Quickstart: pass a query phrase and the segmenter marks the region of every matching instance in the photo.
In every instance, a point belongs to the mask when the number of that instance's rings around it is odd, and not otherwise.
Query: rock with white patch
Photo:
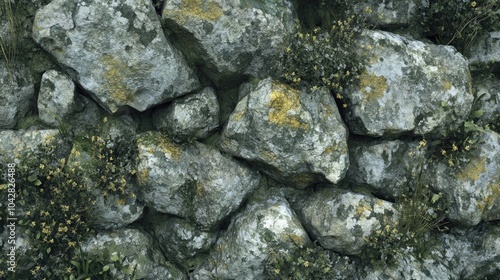
[[[360,75],[358,83],[349,87],[345,93],[348,107],[344,116],[351,132],[362,135],[373,136],[395,136],[404,134],[425,135],[431,135],[435,137],[447,137],[451,131],[457,130],[467,118],[471,109],[473,98],[471,86],[471,79],[466,59],[452,47],[424,43],[420,41],[412,40],[393,33],[372,30],[364,31],[358,42],[360,56],[366,60],[366,65]]]
[[[240,101],[230,117],[221,137],[220,146],[222,150],[234,156],[245,159],[278,181],[300,188],[306,187],[316,183],[326,182],[337,183],[343,178],[347,170],[349,162],[347,150],[347,132],[339,113],[334,99],[328,90],[320,89],[316,92],[312,93],[307,89],[298,90],[279,82],[268,78],[257,83],[244,84],[240,89],[240,95],[244,96]]]
[[[360,2],[354,1],[347,1],[347,7],[351,9],[355,14],[362,15],[366,21],[382,29],[386,28],[403,27],[409,27],[415,24],[419,24],[421,9],[429,5],[428,1],[422,0],[410,0],[406,1],[394,0],[369,0]]]
[[[153,106],[195,90],[199,87],[199,82],[192,69],[188,67],[182,54],[167,41],[158,18],[150,1],[146,0],[132,1],[133,0],[105,1],[90,0],[86,1],[69,0],[56,0],[37,11],[33,26],[33,39],[55,58],[69,76],[78,83],[106,109],[113,113],[127,106],[143,111]]]

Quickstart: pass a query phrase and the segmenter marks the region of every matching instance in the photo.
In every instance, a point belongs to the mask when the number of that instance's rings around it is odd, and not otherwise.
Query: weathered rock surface
[[[53,127],[57,127],[59,125],[59,121],[66,119],[74,113],[82,110],[83,106],[82,102],[78,100],[75,91],[75,86],[73,82],[63,74],[55,70],[49,70],[43,74],[38,99],[37,105],[40,119],[45,123]]]
[[[480,110],[480,113],[477,118],[478,118],[480,123],[492,125],[497,132],[500,132],[500,79],[488,79],[475,82],[476,93],[477,99],[476,98],[477,105],[477,109]]]
[[[136,279],[187,279],[186,275],[173,265],[165,260],[162,254],[154,247],[152,238],[142,231],[135,229],[119,229],[115,231],[98,233],[97,235],[84,241],[82,245],[82,251],[88,254],[89,258],[102,258],[103,251],[107,249],[110,255],[117,254],[121,257],[122,265],[125,267],[135,268],[135,273],[134,275]],[[110,264],[110,269],[113,279],[131,279],[132,275],[125,273],[118,267]]]
[[[220,145],[222,150],[232,155],[250,161],[267,174],[279,181],[301,188],[320,182],[330,182],[335,183],[341,180],[346,173],[349,162],[347,151],[347,132],[338,112],[334,99],[327,90],[320,90],[312,94],[305,89],[300,91],[270,79],[266,79],[254,84],[247,84],[241,87],[241,93],[243,97],[230,117],[229,121],[222,134]]]
[[[467,118],[471,109],[473,98],[471,86],[471,79],[466,59],[452,47],[428,44],[383,31],[365,31],[358,43],[360,47],[360,55],[367,59],[367,64],[360,76],[359,84],[350,87],[346,92],[348,108],[345,118],[351,132],[362,135],[375,136],[390,136],[410,133],[417,135],[431,135],[439,137],[446,137],[450,131],[456,130]]]
[[[492,32],[475,40],[475,44],[470,48],[470,53],[468,56],[469,60],[469,64],[474,66],[491,65],[489,66],[497,65],[500,61],[500,32]]]
[[[140,111],[195,90],[199,85],[197,78],[188,66],[180,52],[171,46],[166,39],[157,16],[150,2],[146,0],[134,1],[129,0],[111,1],[98,1],[56,0],[37,11],[33,26],[33,38],[59,62],[72,79],[76,81],[96,99],[103,107],[112,112],[116,112],[125,106],[130,106]]]
[[[21,130],[17,131],[11,130],[6,130],[0,131],[0,161],[3,163],[7,162],[7,158],[8,159],[14,160],[14,163],[19,164],[20,156],[25,152],[29,150],[34,150],[39,145],[47,141],[51,141],[54,139],[59,138],[59,131],[54,129],[52,130]]]
[[[319,241],[323,248],[334,250],[343,254],[353,255],[360,254],[362,249],[366,242],[366,238],[381,228],[381,224],[385,221],[395,221],[396,211],[392,205],[392,203],[365,195],[353,193],[345,190],[329,188],[324,188],[318,191],[300,199],[293,203],[293,207],[297,212],[305,228],[312,234],[312,238]]]
[[[227,216],[236,210],[244,199],[258,186],[260,175],[234,160],[224,156],[219,151],[197,142],[192,144],[180,145],[174,143],[168,138],[158,133],[149,132],[140,135],[138,140],[139,152],[139,161],[137,173],[140,198],[150,207],[160,212],[174,215],[194,221],[205,229],[213,228]]]
[[[352,9],[355,14],[363,15],[367,21],[379,28],[408,27],[414,24],[418,24],[420,17],[419,13],[423,7],[428,7],[429,3],[427,1],[417,0],[402,1],[396,0],[384,0],[380,1],[376,0],[370,0],[361,2],[349,1],[347,4],[348,8]]]
[[[147,218],[153,230],[154,235],[157,239],[160,247],[164,254],[187,270],[192,270],[196,267],[206,258],[206,254],[212,246],[216,242],[218,233],[214,232],[200,230],[194,225],[186,220],[164,214],[156,213],[148,215]]]
[[[392,199],[401,194],[401,186],[407,185],[411,179],[411,174],[420,171],[419,169],[423,164],[423,151],[419,150],[417,141],[405,141],[399,140],[387,141],[363,141],[349,140],[349,152],[350,166],[346,176],[346,180],[355,186],[364,187],[383,197]]]
[[[266,200],[250,204],[244,210],[234,217],[227,231],[223,233],[210,253],[209,257],[205,264],[193,273],[193,279],[210,279],[214,278],[231,279],[263,279],[263,265],[271,249],[276,250],[286,250],[297,246],[309,244],[310,240],[297,217],[284,198],[272,197]]]
[[[194,94],[174,100],[170,106],[165,109],[161,108],[157,109],[153,114],[153,121],[156,129],[165,133],[174,140],[179,141],[183,141],[195,139],[203,139],[207,137],[211,131],[218,127],[219,123],[219,107],[215,91],[211,88],[207,87]]]
[[[497,133],[490,131],[480,131],[480,135],[475,149],[466,157],[467,161],[462,163],[457,167],[450,167],[447,158],[430,166],[427,176],[434,187],[445,194],[450,202],[448,218],[463,225],[472,226],[477,225],[481,220],[490,221],[500,219],[500,138]]]
[[[19,121],[19,120],[23,118],[34,105],[35,93],[34,85],[31,77],[26,69],[16,64],[10,65],[10,68],[7,68],[7,64],[2,60],[0,60],[0,129],[13,129]]]
[[[246,75],[264,77],[269,74],[270,66],[269,62],[279,49],[286,35],[292,32],[294,28],[293,7],[291,1],[285,0],[262,1],[232,0],[212,0],[208,1],[194,0],[175,0],[166,2],[163,8],[162,17],[166,22],[167,26],[176,33],[179,47],[190,60],[200,63],[208,76],[220,87],[226,87],[242,79]]]

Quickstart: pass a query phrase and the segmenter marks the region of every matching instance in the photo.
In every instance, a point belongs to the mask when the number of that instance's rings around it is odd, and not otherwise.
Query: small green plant
[[[7,35],[0,33],[0,51],[5,62],[7,69],[10,73],[11,79],[13,79],[13,68],[17,54],[17,42],[18,38],[17,33],[18,24],[16,16],[16,6],[15,2],[8,0],[2,0],[0,3],[0,17],[7,19],[8,29]]]
[[[292,249],[284,251],[271,251],[265,264],[264,273],[269,280],[278,279],[292,279],[296,280],[321,279],[352,279],[353,273],[352,264],[348,257],[341,257],[334,253],[314,244],[313,246],[305,246],[297,245]]]
[[[398,215],[397,221],[386,220],[382,225],[375,233],[366,239],[367,247],[363,255],[363,259],[376,266],[394,265],[396,261],[405,255],[411,253],[415,256],[421,258],[426,251],[426,247],[427,234],[432,230],[444,227],[443,221],[447,213],[447,203],[442,194],[433,192],[429,185],[424,184],[422,176],[423,172],[420,164],[420,169],[418,173],[410,173],[411,179],[403,189],[397,198],[395,204]]]
[[[434,39],[437,43],[455,46],[460,52],[465,53],[469,48],[474,39],[483,32],[496,31],[500,30],[500,23],[499,19],[500,11],[500,0],[494,0],[471,1],[467,0],[435,0],[430,2],[430,5],[424,17],[423,25],[427,30],[428,36]]]

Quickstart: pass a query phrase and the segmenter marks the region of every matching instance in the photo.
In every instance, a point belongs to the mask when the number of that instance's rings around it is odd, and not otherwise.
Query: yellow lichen
[[[447,80],[443,80],[442,83],[442,89],[445,91],[447,91],[451,89],[452,88],[452,84],[451,82]]]
[[[328,146],[328,148],[327,146],[323,152],[323,154],[330,154],[335,150],[337,149],[331,146]]]
[[[261,154],[263,158],[263,159],[267,160],[271,160],[272,161],[276,160],[277,156],[272,152],[268,150],[263,150]]]
[[[483,201],[485,202],[483,203],[479,203],[478,207],[484,214],[496,204],[500,202],[500,183],[493,183],[488,186],[488,190],[490,191],[490,194],[484,197]]]
[[[143,186],[147,184],[149,176],[149,170],[147,169],[142,169],[144,170],[140,170],[136,173],[137,175],[137,181],[140,186]]]
[[[358,217],[360,217],[364,214],[366,213],[365,217],[366,216],[368,216],[372,210],[372,207],[370,205],[363,203],[362,203],[356,207],[356,213]]]
[[[199,197],[203,197],[205,193],[205,189],[202,184],[198,181],[195,182],[195,187],[196,195]]]
[[[298,244],[304,244],[304,238],[301,236],[294,234],[281,234],[281,238],[286,240],[287,239],[293,240],[294,244],[300,245]]]
[[[370,102],[382,97],[387,89],[388,85],[387,80],[384,76],[380,76],[373,74],[369,74],[365,69],[361,74],[359,80],[359,86],[361,91],[365,97],[366,101]]]
[[[234,121],[238,121],[242,119],[246,111],[245,110],[241,110],[243,111],[235,112],[235,113],[232,118],[233,118]]]
[[[482,159],[475,159],[473,160],[464,167],[456,177],[462,180],[469,180],[476,181],[482,173],[486,172],[486,159],[484,158]]]
[[[223,15],[223,11],[221,6],[217,2],[213,1],[201,0],[183,0],[180,8],[175,10],[169,9],[164,9],[163,16],[168,18],[172,18],[176,20],[180,23],[185,23],[189,20],[195,18],[206,21],[214,21],[218,19]]]
[[[294,128],[307,129],[308,125],[300,121],[299,116],[301,109],[301,105],[299,99],[299,93],[297,90],[282,84],[272,84],[272,91],[270,101],[267,105],[271,108],[268,118],[270,122],[281,126],[285,126]]]
[[[180,159],[182,150],[180,146],[174,143],[167,138],[162,136],[162,137],[157,138],[158,142],[155,143],[163,152],[168,154],[172,156],[172,158],[176,160]]]
[[[128,87],[127,83],[127,79],[131,77],[135,76],[137,71],[122,61],[110,55],[103,55],[100,60],[100,61],[106,69],[104,74],[105,82],[104,86],[105,90],[109,92],[111,99],[119,105],[123,105],[135,100],[135,96],[133,90]],[[116,111],[116,108],[111,108],[112,112]]]

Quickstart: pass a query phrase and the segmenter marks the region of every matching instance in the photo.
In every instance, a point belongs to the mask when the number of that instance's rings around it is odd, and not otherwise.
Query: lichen
[[[201,0],[183,0],[180,9],[173,10],[171,9],[164,9],[163,13],[163,17],[172,18],[178,21],[179,23],[184,24],[190,19],[195,18],[205,21],[214,21],[218,19],[223,15],[223,11],[221,6],[217,2],[213,1]]]
[[[388,87],[387,80],[384,76],[380,76],[373,74],[369,74],[365,69],[361,74],[359,80],[359,87],[361,91],[364,96],[366,101],[371,102],[383,96]]]
[[[298,114],[300,113],[301,109],[301,105],[299,99],[299,93],[297,90],[282,84],[272,84],[272,91],[270,101],[268,105],[270,108],[270,112],[268,118],[270,122],[282,126],[303,129],[307,129],[308,125],[300,121]]]
[[[105,81],[104,86],[106,91],[108,91],[112,102],[118,105],[123,105],[135,101],[135,97],[134,92],[127,84],[127,79],[130,77],[134,77],[137,71],[122,61],[110,55],[103,55],[100,60],[106,69],[104,75]],[[117,108],[109,108],[114,112]]]
[[[448,80],[443,80],[442,83],[442,89],[445,91],[449,91],[452,87],[452,83]]]
[[[137,181],[140,186],[143,186],[147,184],[149,176],[149,170],[147,169],[141,169],[143,170],[139,170],[136,174],[137,174]]]
[[[475,159],[473,160],[461,170],[457,176],[458,179],[466,181],[469,180],[475,181],[479,178],[482,173],[486,172],[486,160],[487,159],[484,158],[480,159]]]
[[[177,144],[173,143],[170,139],[158,133],[151,132],[147,132],[141,136],[138,140],[138,144],[148,147],[148,151],[150,151],[150,146],[156,146],[160,150],[165,153],[169,154],[175,161],[181,158],[182,147]]]

